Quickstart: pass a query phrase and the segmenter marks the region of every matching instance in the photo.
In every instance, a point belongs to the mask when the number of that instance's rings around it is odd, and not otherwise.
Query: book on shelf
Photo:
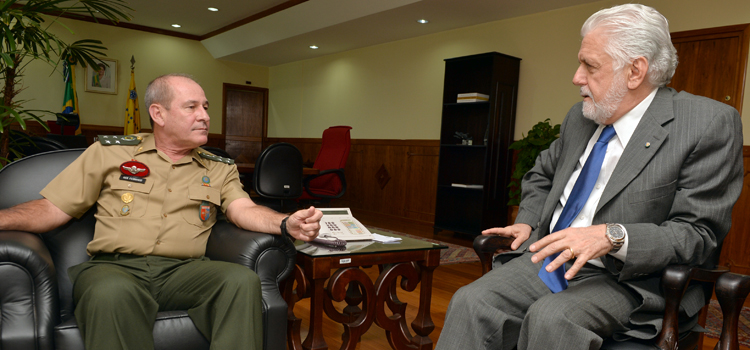
[[[479,102],[485,102],[489,101],[489,95],[478,93],[464,93],[460,94],[457,94],[457,103]]]

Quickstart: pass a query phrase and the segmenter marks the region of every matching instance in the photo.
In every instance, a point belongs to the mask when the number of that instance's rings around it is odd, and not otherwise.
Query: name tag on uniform
[[[135,176],[125,175],[121,175],[119,180],[123,180],[143,184],[146,182],[146,179],[141,177]]]

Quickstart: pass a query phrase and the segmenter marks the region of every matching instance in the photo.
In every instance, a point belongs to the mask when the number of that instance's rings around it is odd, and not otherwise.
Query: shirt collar
[[[622,117],[612,124],[624,149],[626,147],[635,130],[643,116],[652,102],[658,90],[655,88],[648,96],[635,107],[628,112]]]
[[[152,134],[145,134],[139,148],[135,153],[136,155],[150,151],[157,151],[155,144],[155,139]],[[207,163],[206,165],[207,160],[199,156],[198,151],[199,153],[200,148],[196,148],[191,151],[191,158],[199,164],[205,168],[208,168]],[[183,159],[174,164],[179,164],[191,162],[184,158]]]

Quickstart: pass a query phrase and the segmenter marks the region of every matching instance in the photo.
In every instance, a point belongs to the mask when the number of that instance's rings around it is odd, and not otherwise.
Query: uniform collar
[[[207,152],[202,149],[203,148],[197,147],[191,151],[191,155],[194,160],[205,168],[208,168],[207,159],[203,158],[199,155],[199,152]]]
[[[135,155],[137,155],[150,151],[156,150],[155,144],[155,140],[153,136],[153,134],[139,134],[143,139],[135,153]]]
[[[139,134],[143,139],[138,149],[136,150],[135,155],[137,155],[151,151],[157,151],[155,143],[155,139],[153,134]],[[191,151],[191,158],[199,164],[205,168],[208,168],[207,164],[207,160],[200,157],[198,153],[199,151],[203,151],[199,148],[196,148]],[[179,161],[174,164],[188,163],[192,160],[189,160],[184,158]]]

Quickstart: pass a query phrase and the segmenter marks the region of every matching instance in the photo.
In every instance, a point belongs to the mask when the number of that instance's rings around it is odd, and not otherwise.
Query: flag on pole
[[[65,82],[64,95],[64,101],[62,109],[62,114],[70,114],[79,116],[79,110],[75,78],[75,60],[71,57],[64,60],[63,66],[64,84]],[[77,135],[81,133],[80,126],[80,121],[76,126],[75,134]]]
[[[127,101],[126,106],[126,112],[124,128],[124,135],[128,135],[138,133],[141,131],[140,121],[139,105],[137,93],[135,85],[134,74],[134,69],[131,68],[131,76],[129,88],[129,92]]]

